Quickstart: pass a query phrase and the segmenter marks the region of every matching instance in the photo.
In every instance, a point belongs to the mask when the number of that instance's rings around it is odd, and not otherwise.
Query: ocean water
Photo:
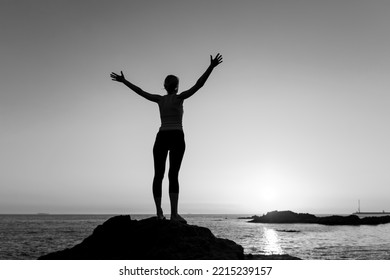
[[[230,239],[243,246],[245,253],[260,254],[287,254],[304,259],[337,260],[347,259],[380,260],[390,260],[390,224],[371,226],[330,226],[311,224],[260,224],[248,223],[248,220],[238,219],[239,215],[183,215],[190,224],[207,227],[218,237]],[[114,215],[0,215],[0,260],[21,260],[36,259],[43,254],[71,247],[79,243],[85,238],[91,234],[94,228]],[[132,219],[142,219],[151,215],[132,215]]]

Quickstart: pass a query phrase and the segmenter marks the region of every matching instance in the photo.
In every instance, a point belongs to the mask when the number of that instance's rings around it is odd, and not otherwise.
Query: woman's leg
[[[174,144],[171,149],[169,159],[170,157],[170,166],[168,174],[169,182],[169,193],[171,205],[171,220],[179,220],[185,222],[183,218],[178,215],[178,209],[179,187],[179,182],[178,178],[181,165],[184,154],[185,149],[185,145],[184,136],[182,132],[178,134],[177,139],[173,142]]]
[[[157,215],[158,218],[164,218],[163,213],[161,206],[162,194],[162,183],[165,171],[165,165],[168,151],[165,146],[161,135],[157,135],[155,143],[153,148],[154,166],[154,171],[155,171],[152,190],[153,190],[153,195],[155,203]]]

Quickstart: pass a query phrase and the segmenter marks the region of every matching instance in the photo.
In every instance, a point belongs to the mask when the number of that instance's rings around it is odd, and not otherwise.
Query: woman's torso
[[[158,103],[160,112],[161,124],[160,131],[169,130],[182,130],[183,128],[182,124],[183,112],[184,114],[183,105],[183,99],[178,98],[177,94],[171,94],[163,96]]]

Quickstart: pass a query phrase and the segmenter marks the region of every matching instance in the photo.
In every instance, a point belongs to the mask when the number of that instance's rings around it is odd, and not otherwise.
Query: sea
[[[190,224],[209,228],[217,237],[230,239],[243,246],[245,254],[288,254],[306,260],[390,260],[390,224],[371,226],[366,225],[354,226],[330,226],[314,224],[271,224],[249,223],[249,219],[238,219],[246,215],[183,215]],[[96,227],[115,215],[0,215],[0,260],[33,260],[42,255],[74,246],[90,235]],[[132,219],[138,220],[150,217],[153,215],[131,215]]]

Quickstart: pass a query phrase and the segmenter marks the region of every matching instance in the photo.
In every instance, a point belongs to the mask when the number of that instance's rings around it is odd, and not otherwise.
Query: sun
[[[281,200],[280,199],[277,187],[273,186],[266,186],[261,189],[261,194],[264,200],[269,203],[275,202],[279,200]]]

